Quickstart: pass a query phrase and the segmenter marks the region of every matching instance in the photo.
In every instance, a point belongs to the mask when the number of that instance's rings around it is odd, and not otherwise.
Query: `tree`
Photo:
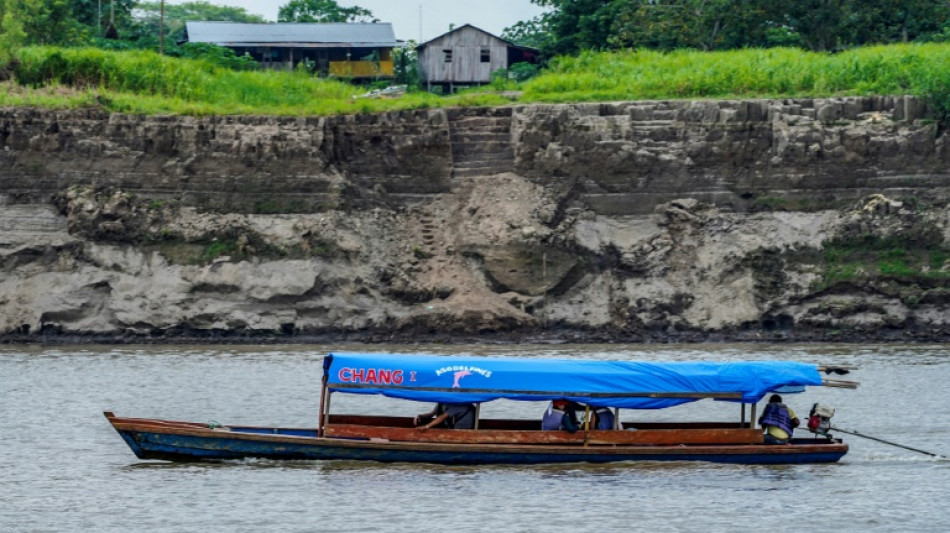
[[[503,30],[502,38],[523,46],[527,46],[546,51],[551,49],[553,45],[553,41],[552,34],[549,29],[550,23],[546,14],[543,14],[527,21],[521,21]]]
[[[416,48],[417,43],[410,39],[404,46],[395,48],[393,52],[394,66],[394,81],[398,84],[404,84],[411,88],[418,88],[421,84],[421,76]]]
[[[602,49],[608,47],[607,42],[610,35],[614,11],[618,8],[623,8],[627,0],[531,0],[536,4],[550,9],[547,19],[547,30],[552,34],[552,43],[546,52],[553,55],[572,54],[585,49]]]
[[[3,18],[0,22],[0,29],[3,33],[0,41],[4,41],[5,45],[14,47],[32,44],[63,45],[77,42],[82,35],[82,27],[74,20],[69,0],[6,0],[3,4]]]
[[[909,42],[916,40],[926,40],[940,33],[950,17],[950,8],[945,0],[801,0],[794,2],[783,0],[768,0],[772,20],[796,33],[805,47],[818,51],[832,51],[854,46],[875,43]]]
[[[616,10],[608,42],[609,48],[637,48],[642,47],[665,50],[680,48],[693,48],[705,50],[737,48],[747,46],[763,46],[767,44],[767,18],[764,3],[756,0],[642,0],[623,3],[623,7]]]
[[[611,24],[611,34],[606,44],[611,48],[646,48],[664,50],[691,47],[698,47],[695,41],[700,40],[707,43],[715,38],[719,31],[719,17],[715,17],[710,35],[703,39],[698,36],[704,33],[701,22],[692,20],[693,10],[687,9],[682,2],[653,2],[646,0],[637,0],[630,3],[618,11]],[[711,18],[709,11],[700,6],[699,11],[700,18],[705,14],[707,18]]]
[[[15,10],[7,7],[8,0],[0,0],[0,66],[9,63],[12,58],[15,51],[25,43],[26,39],[26,34]]]
[[[937,0],[866,0],[860,3],[861,9],[856,9],[852,17],[855,22],[854,43],[859,45],[872,43],[907,42],[918,40],[930,40],[940,33],[950,18],[950,6],[947,1]]]
[[[98,36],[110,20],[110,9],[114,7],[116,26],[123,28],[128,28],[133,25],[132,12],[135,0],[69,0],[70,8],[72,15],[76,22],[86,27],[88,35]]]
[[[362,22],[378,22],[370,11],[364,8],[356,6],[346,8],[342,7],[334,0],[292,0],[278,10],[278,22],[308,22],[331,23]]]
[[[849,34],[856,29],[849,16],[852,0],[800,0],[792,2],[785,0],[770,0],[770,7],[778,22],[794,30],[799,36],[803,44],[808,48],[815,51],[829,51],[838,49],[853,41]]]
[[[261,23],[268,22],[262,16],[249,13],[243,8],[239,7],[213,5],[207,1],[200,0],[177,4],[165,3],[165,11],[164,36],[166,43],[182,42],[185,38],[185,21],[219,21]],[[131,39],[138,42],[140,46],[157,46],[160,27],[160,2],[141,2],[136,5],[134,13],[135,25],[130,34]],[[174,48],[167,44],[167,48]]]
[[[706,50],[751,47],[799,45],[817,51],[830,51],[871,43],[883,43],[946,38],[950,9],[947,0],[584,0],[531,0],[549,10],[539,20],[544,22],[542,29],[549,39],[546,51],[558,54],[572,54],[584,49],[649,48],[667,50],[686,47]],[[512,36],[529,35],[538,28],[533,20],[511,27]]]
[[[243,7],[221,6],[212,4],[204,0],[193,1],[175,4],[165,3],[165,17],[171,20],[186,21],[223,21],[261,23],[268,21],[261,16],[249,13]],[[137,18],[141,19],[153,17],[157,17],[160,9],[160,2],[138,2],[136,6]]]

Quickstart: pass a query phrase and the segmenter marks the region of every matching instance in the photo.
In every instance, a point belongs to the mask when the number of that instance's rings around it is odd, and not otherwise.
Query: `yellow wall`
[[[343,77],[362,77],[393,76],[394,72],[394,66],[393,61],[384,61],[375,62],[367,61],[331,61],[329,65],[329,73],[334,76]]]

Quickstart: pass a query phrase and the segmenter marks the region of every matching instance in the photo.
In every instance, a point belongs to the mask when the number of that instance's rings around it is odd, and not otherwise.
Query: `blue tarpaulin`
[[[707,398],[755,403],[771,392],[822,384],[817,365],[791,362],[755,361],[729,362],[663,362],[611,361],[453,356],[336,353],[325,356],[324,369],[330,391],[364,394],[381,394],[389,397],[420,401],[452,403],[483,402],[499,399],[541,401],[563,398],[595,406],[641,409],[658,409]]]

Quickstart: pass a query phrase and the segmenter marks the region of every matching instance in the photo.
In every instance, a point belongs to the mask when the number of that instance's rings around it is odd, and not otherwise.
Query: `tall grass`
[[[73,48],[27,47],[17,52],[14,74],[20,84],[37,87],[51,84],[97,90],[103,94],[99,100],[115,110],[137,112],[233,113],[328,114],[350,111],[359,89],[344,82],[329,80],[318,80],[304,74],[229,70],[201,60],[169,58],[149,51],[112,52],[93,48]]]
[[[691,98],[819,97],[841,95],[915,94],[928,100],[945,123],[950,119],[950,44],[909,44],[867,47],[835,54],[809,52],[787,48],[738,50],[722,52],[678,51],[667,53],[644,50],[617,52],[587,52],[571,57],[558,57],[543,74],[522,84],[521,102],[569,102]],[[286,72],[233,71],[201,60],[168,58],[148,51],[108,51],[92,48],[29,47],[18,50],[11,67],[19,84],[36,89],[34,94],[0,84],[0,104],[57,107],[102,106],[110,110],[132,113],[321,115],[464,105],[500,105],[512,102],[484,88],[459,95],[442,97],[425,93],[411,93],[395,100],[354,98],[365,90],[341,81],[317,79],[302,73]]]
[[[585,52],[577,56],[556,58],[547,72],[525,84],[523,100],[546,102],[691,98],[773,97],[816,97],[842,95],[875,95],[914,94],[928,98],[946,99],[950,93],[950,44],[903,44],[860,48],[836,54],[809,52],[791,48],[749,49],[719,52],[705,52],[686,50],[664,53],[647,50],[619,52]]]
[[[18,83],[35,89],[46,88],[47,101],[51,100],[49,87],[70,87],[83,93],[83,100],[92,101],[111,110],[135,113],[321,115],[432,107],[447,104],[500,104],[500,98],[486,95],[471,95],[447,100],[425,93],[415,93],[396,100],[379,100],[354,98],[366,90],[345,82],[316,78],[300,72],[234,71],[200,60],[170,58],[147,51],[129,51],[117,52],[91,48],[28,47],[18,50],[12,71]],[[0,102],[25,101],[23,91],[8,91],[0,96]],[[80,100],[72,93],[70,102]],[[68,104],[53,107],[73,107]]]

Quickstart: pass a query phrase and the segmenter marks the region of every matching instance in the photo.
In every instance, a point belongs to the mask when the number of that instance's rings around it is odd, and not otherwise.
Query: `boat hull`
[[[601,463],[628,461],[699,461],[740,464],[783,464],[836,462],[847,453],[847,445],[836,441],[816,440],[798,440],[792,444],[779,446],[758,444],[747,445],[610,446],[435,443],[431,442],[398,442],[363,439],[317,437],[315,430],[276,428],[209,428],[200,424],[143,419],[108,418],[138,458],[174,461],[207,461],[258,458],[281,460],[336,460],[454,464],[548,464],[582,462]]]

